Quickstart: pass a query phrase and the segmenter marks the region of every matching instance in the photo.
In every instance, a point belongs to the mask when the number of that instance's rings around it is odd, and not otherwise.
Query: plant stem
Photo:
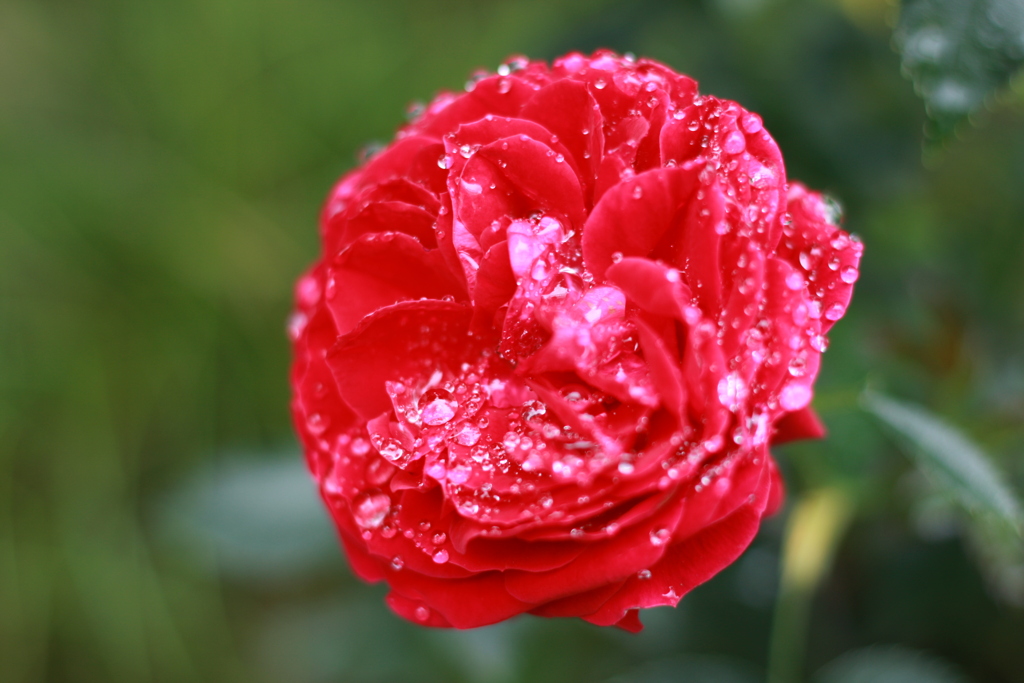
[[[836,487],[823,487],[809,492],[797,501],[788,519],[781,562],[780,588],[774,616],[769,654],[767,683],[794,683],[801,678],[810,608],[814,594],[823,577],[827,574],[836,548],[851,521],[853,505],[847,493]]]

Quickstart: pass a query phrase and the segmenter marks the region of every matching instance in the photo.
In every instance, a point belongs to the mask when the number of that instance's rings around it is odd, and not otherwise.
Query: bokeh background
[[[1024,58],[1024,7],[1019,0],[915,0],[901,8],[885,0],[166,0],[3,0],[0,4],[0,680],[10,683],[61,682],[661,682],[1024,681],[1024,560],[1015,492],[1024,490],[1024,86],[1014,73]],[[410,103],[462,85],[474,68],[492,69],[513,52],[546,58],[599,46],[651,56],[699,79],[703,91],[737,100],[761,115],[785,154],[789,174],[842,200],[846,228],[861,235],[867,249],[852,308],[831,335],[815,403],[831,431],[827,440],[777,449],[791,491],[787,505],[736,564],[685,598],[679,608],[648,611],[638,637],[569,620],[522,619],[472,632],[429,631],[402,622],[384,608],[383,589],[352,578],[301,463],[287,408],[289,350],[284,330],[295,278],[317,254],[317,212],[332,182],[399,126]]]

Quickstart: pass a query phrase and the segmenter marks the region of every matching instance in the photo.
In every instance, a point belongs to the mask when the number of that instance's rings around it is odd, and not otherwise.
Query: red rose
[[[465,628],[490,624],[525,612],[546,616],[577,616],[596,624],[640,629],[637,608],[674,604],[739,556],[783,494],[768,446],[781,440],[821,435],[820,424],[808,406],[828,329],[846,310],[863,247],[834,225],[821,196],[786,180],[782,157],[758,116],[729,101],[698,95],[695,81],[660,64],[601,51],[590,57],[574,53],[548,64],[515,58],[458,94],[442,93],[379,154],[343,178],[332,192],[321,217],[323,256],[297,284],[297,310],[292,319],[294,414],[309,464],[358,576],[390,584],[389,604],[398,614],[425,625]]]

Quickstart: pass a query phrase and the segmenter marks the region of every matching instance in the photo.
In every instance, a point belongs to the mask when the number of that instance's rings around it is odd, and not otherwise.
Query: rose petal
[[[368,316],[352,331],[340,338],[328,355],[327,360],[343,399],[354,411],[366,420],[392,408],[384,385],[385,381],[396,381],[409,377],[429,376],[432,371],[444,366],[457,367],[474,343],[467,335],[471,310],[462,304],[431,300],[398,303],[378,310]]]
[[[585,265],[598,281],[604,280],[606,270],[614,263],[614,255],[647,257],[670,229],[675,229],[682,210],[688,205],[698,186],[696,167],[654,169],[617,185],[603,195],[587,220],[583,235],[583,255]]]
[[[600,108],[584,83],[571,80],[560,80],[538,90],[522,110],[522,116],[537,122],[553,133],[570,152],[576,169],[580,170],[580,176],[589,209],[593,201],[593,190],[598,168],[604,149],[604,136]]]
[[[326,289],[327,305],[334,319],[339,336],[353,330],[362,318],[376,310],[406,300],[421,298],[441,299],[446,296],[464,299],[465,293],[460,284],[451,274],[438,250],[426,251],[413,237],[399,233],[376,233],[363,236],[348,246],[328,269]]]
[[[771,440],[772,445],[780,445],[791,441],[803,439],[819,439],[824,437],[826,433],[825,427],[813,409],[808,407],[783,415],[776,424],[774,433]]]
[[[583,617],[587,621],[599,625],[613,625],[622,619],[630,609],[667,605],[675,606],[685,593],[714,576],[743,552],[756,534],[768,498],[770,479],[767,467],[761,467],[755,493],[743,495],[743,503],[682,541],[671,546],[658,563],[652,564],[643,578],[636,576],[629,578],[618,592],[596,612]]]

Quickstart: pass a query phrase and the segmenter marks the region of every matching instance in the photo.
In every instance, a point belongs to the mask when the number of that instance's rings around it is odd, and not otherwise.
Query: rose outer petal
[[[620,621],[631,609],[667,605],[675,606],[685,593],[714,576],[743,552],[755,536],[768,501],[771,481],[767,460],[763,460],[754,490],[743,488],[742,503],[734,508],[727,503],[724,507],[728,512],[668,549],[660,561],[650,567],[648,575],[630,577],[620,590],[594,613],[583,617],[587,621],[599,625],[613,625]]]
[[[472,345],[468,332],[471,309],[464,304],[431,300],[398,303],[378,310],[368,316],[351,332],[341,337],[328,354],[327,360],[342,398],[363,419],[371,419],[391,408],[391,402],[385,390],[385,382],[426,375],[443,366],[457,367]]]

